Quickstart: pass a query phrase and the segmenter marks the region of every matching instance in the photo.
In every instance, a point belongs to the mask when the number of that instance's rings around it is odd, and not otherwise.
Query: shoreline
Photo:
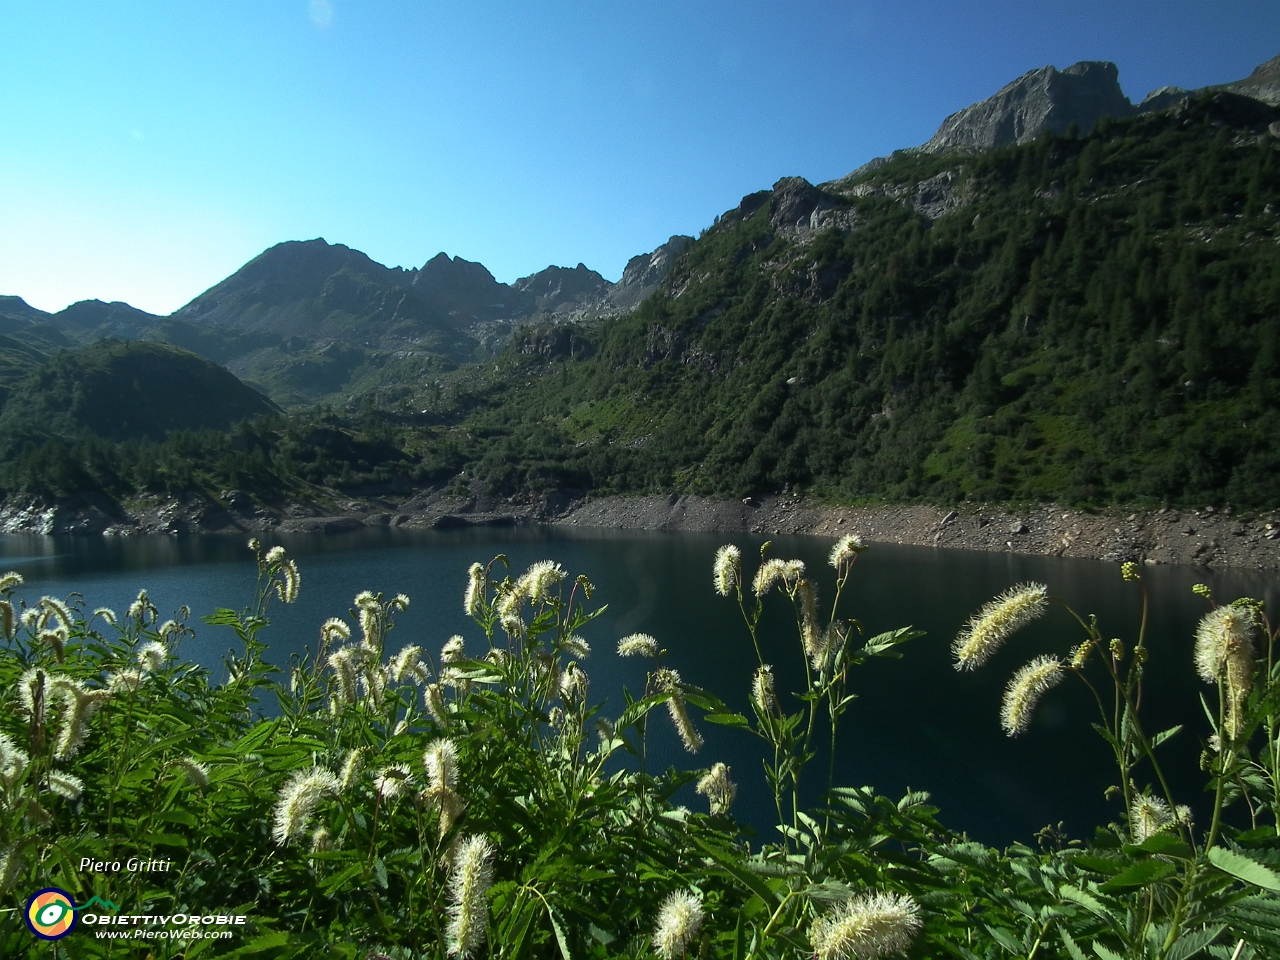
[[[369,526],[439,529],[543,523],[569,527],[828,536],[855,533],[869,543],[888,543],[1109,560],[1266,570],[1280,569],[1280,511],[1184,510],[1168,509],[1133,513],[1120,509],[1091,512],[1049,504],[961,504],[953,509],[920,504],[833,506],[787,496],[722,500],[688,495],[595,497],[560,491],[545,497],[499,499],[480,494],[464,497],[427,492],[402,501],[372,497],[273,503],[240,491],[225,491],[217,500],[195,495],[141,499],[124,504],[91,497],[52,502],[31,498],[12,498],[0,506],[0,532],[51,535],[126,536],[150,534],[247,533],[339,533]]]

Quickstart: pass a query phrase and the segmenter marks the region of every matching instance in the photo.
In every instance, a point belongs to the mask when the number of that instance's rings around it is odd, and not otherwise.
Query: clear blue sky
[[[641,2],[430,2],[426,0],[171,0],[100,2],[0,0],[0,290],[52,311],[82,298],[119,299],[160,314],[175,309],[275,242],[319,236],[354,247],[389,265],[418,266],[440,251],[482,262],[506,282],[553,264],[586,264],[615,280],[628,259],[678,233],[696,234],[743,195],[792,174],[820,183],[875,157],[926,140],[945,117],[1031,69],[1097,58],[1117,62],[1125,92],[1135,101],[1164,83],[1192,87],[1238,79],[1280,51],[1280,2],[1269,0],[1050,0],[843,2]]]

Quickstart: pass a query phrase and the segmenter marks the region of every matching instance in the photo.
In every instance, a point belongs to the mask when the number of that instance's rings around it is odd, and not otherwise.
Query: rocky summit
[[[1084,60],[1061,71],[1050,65],[1026,73],[987,99],[966,108],[947,118],[932,139],[922,146],[923,151],[933,154],[955,149],[972,151],[1029,142],[1046,129],[1062,136],[1072,126],[1087,133],[1102,116],[1123,117],[1133,113],[1133,106],[1121,90],[1116,64]]]

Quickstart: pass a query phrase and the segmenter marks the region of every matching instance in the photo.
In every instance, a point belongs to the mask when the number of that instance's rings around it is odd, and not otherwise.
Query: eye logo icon
[[[69,894],[58,888],[46,888],[36,893],[29,899],[26,910],[26,920],[29,927],[36,936],[46,940],[58,940],[64,937],[74,929],[77,919],[75,906]]]

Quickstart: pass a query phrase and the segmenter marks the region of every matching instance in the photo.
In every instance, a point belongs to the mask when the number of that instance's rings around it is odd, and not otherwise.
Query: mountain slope
[[[182,349],[156,342],[103,340],[82,350],[62,352],[32,373],[12,391],[0,420],[0,437],[23,439],[50,436],[74,437],[86,433],[115,440],[145,438],[162,441],[169,430],[225,429],[239,421],[278,412],[278,406],[219,366]]]
[[[1226,92],[1190,98],[1174,111],[1100,124],[1084,139],[1050,137],[973,156],[910,154],[831,191],[791,178],[745,199],[678,259],[662,290],[631,315],[596,327],[594,349],[559,355],[512,349],[511,381],[469,425],[492,439],[475,468],[501,489],[557,484],[606,490],[680,490],[738,496],[799,485],[837,497],[1017,498],[1116,501],[1280,503],[1280,257],[1280,140],[1267,131],[1280,112]]]

